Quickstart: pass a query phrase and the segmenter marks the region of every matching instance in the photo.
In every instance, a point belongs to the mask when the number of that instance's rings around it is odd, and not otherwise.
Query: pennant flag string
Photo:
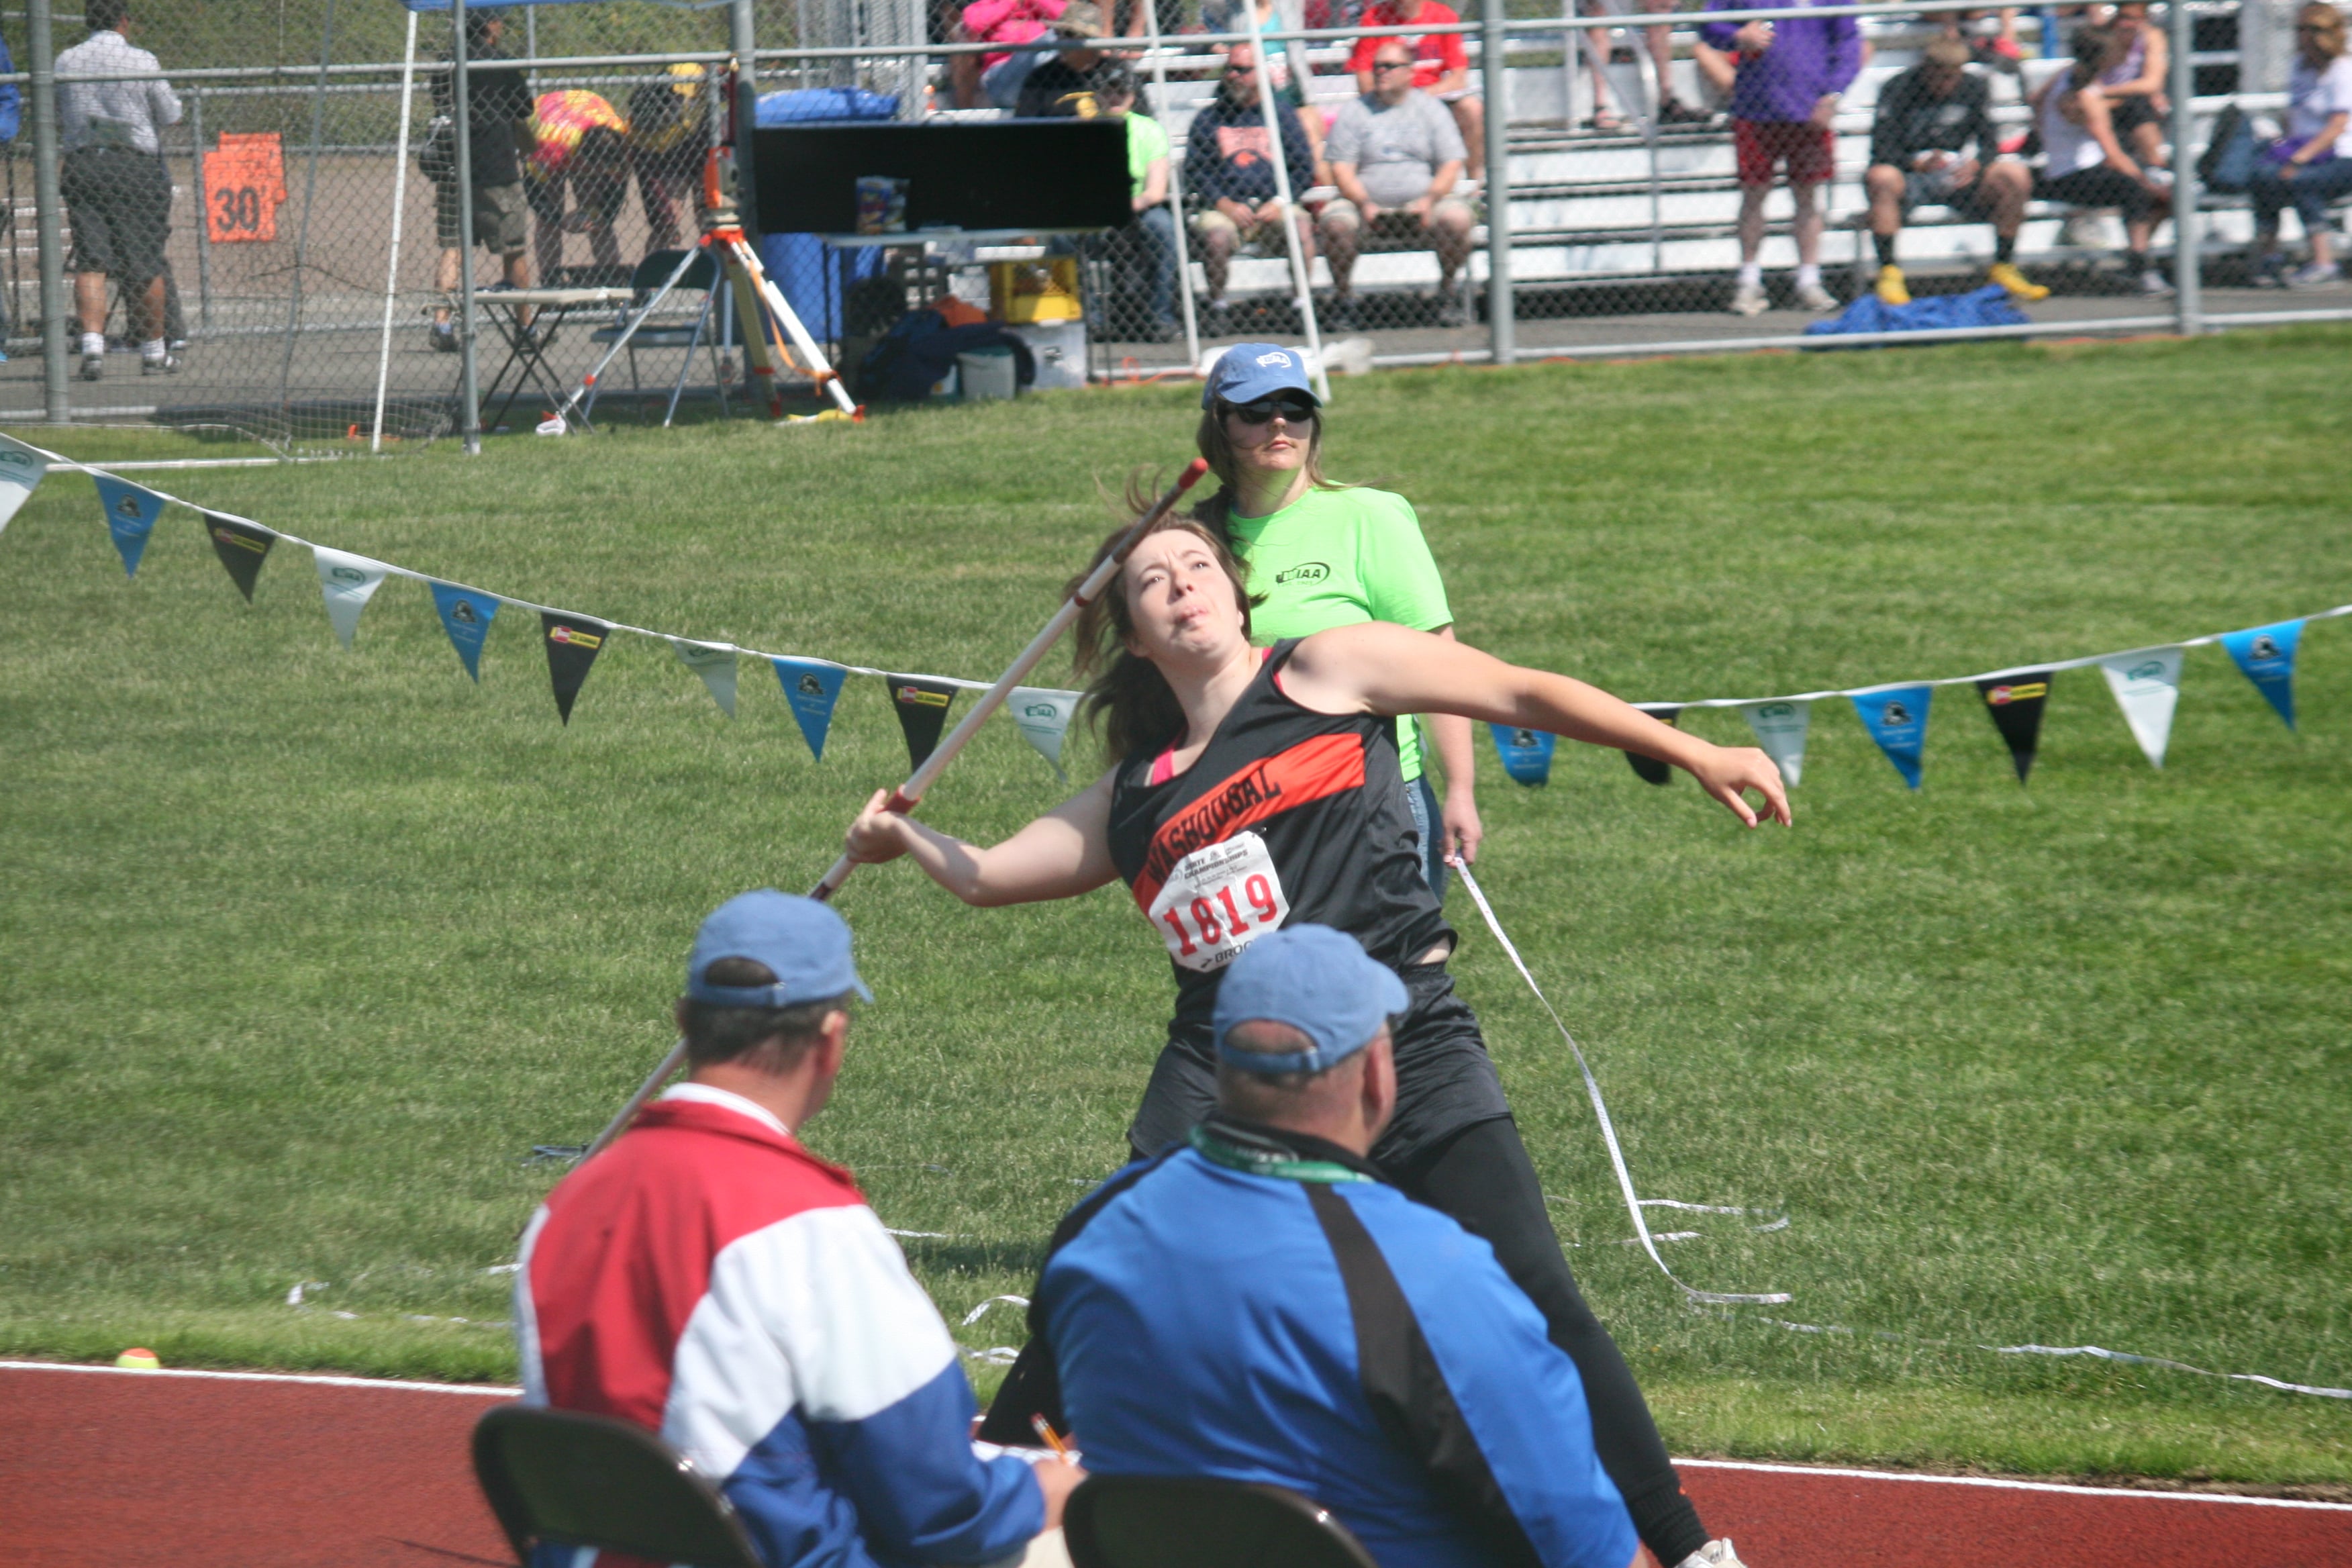
[[[100,487],[110,530],[128,570],[135,572],[155,514],[169,503],[200,513],[211,542],[241,593],[250,601],[262,563],[278,540],[313,551],[337,635],[344,639],[383,575],[426,584],[467,669],[477,678],[481,635],[497,605],[509,605],[541,616],[543,626],[574,623],[599,638],[619,632],[665,642],[704,679],[724,710],[730,654],[769,660],[793,695],[787,669],[819,668],[887,681],[912,752],[921,748],[928,717],[899,700],[902,689],[986,691],[989,682],[768,652],[724,641],[690,638],[447,581],[407,566],[351,555],[243,517],[206,507],[6,436],[0,436],[0,529],[51,468],[88,473]],[[1637,704],[1661,717],[1692,709],[1738,709],[1791,780],[1802,763],[1810,703],[1843,696],[1866,716],[1886,713],[1885,697],[1907,712],[1929,687],[1974,686],[1984,699],[2022,777],[2031,763],[2040,709],[2009,714],[1993,700],[1996,689],[2031,686],[2068,669],[2100,668],[2150,763],[2160,767],[2178,686],[2180,652],[2193,647],[2221,646],[2291,728],[2294,724],[2292,682],[2300,631],[2310,622],[2352,616],[2352,603],[2242,631],[2210,634],[2126,650],[1927,679],[1896,680],[1767,697],[1727,697]],[[1531,737],[1498,729],[1497,747],[1537,782],[1549,770]],[[819,750],[832,705],[823,690],[804,691],[810,708],[794,707],[814,750]],[[1911,784],[1918,763],[1897,755],[1907,738],[1877,733],[1902,726],[1873,725],[1874,733]],[[1024,732],[1047,759],[1057,713]],[[473,616],[470,651],[452,614],[453,603]],[[373,579],[366,583],[326,575],[336,563]]]

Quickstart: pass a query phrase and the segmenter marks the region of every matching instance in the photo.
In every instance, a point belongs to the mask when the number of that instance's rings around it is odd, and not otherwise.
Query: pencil
[[[1033,1428],[1052,1452],[1065,1464],[1075,1465],[1076,1460],[1067,1443],[1055,1430],[1043,1414],[1034,1414],[1031,1422]]]

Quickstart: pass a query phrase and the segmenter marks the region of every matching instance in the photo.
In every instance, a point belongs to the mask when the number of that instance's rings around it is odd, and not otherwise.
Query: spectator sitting
[[[1272,104],[1276,126],[1269,132],[1260,98],[1255,51],[1248,45],[1235,45],[1227,55],[1217,96],[1197,111],[1190,126],[1183,179],[1191,197],[1202,205],[1192,222],[1209,291],[1207,309],[1213,318],[1224,315],[1231,257],[1241,244],[1260,240],[1282,246],[1285,215],[1271,159],[1276,135],[1294,198],[1310,187],[1313,155],[1297,115],[1278,99]],[[1297,221],[1303,255],[1312,258],[1312,236],[1302,215]]]
[[[2108,107],[2112,127],[2116,137],[2128,144],[2137,162],[2145,168],[2167,166],[2164,119],[2170,110],[2167,89],[2169,60],[2168,43],[2162,30],[2150,22],[2146,0],[2120,0],[2107,23],[2125,42],[2123,57],[2103,72],[2099,84]]]
[[[1034,48],[1009,48],[1003,51],[950,56],[950,68],[956,106],[968,109],[990,105],[1008,110],[1015,107],[1023,82],[1048,50]],[[1050,24],[1063,14],[1067,0],[978,0],[963,9],[954,41],[1026,46],[1048,34]]]
[[[1314,74],[1305,43],[1292,38],[1268,49],[1270,78],[1276,97],[1297,111],[1315,157],[1315,184],[1329,184],[1324,150],[1327,122],[1322,111],[1312,105],[1307,91]],[[1238,0],[1204,0],[1202,12],[1204,27],[1211,33],[1247,33],[1250,27],[1249,16]],[[1256,25],[1262,33],[1278,28],[1296,30],[1307,25],[1300,0],[1284,0],[1279,11],[1275,0],[1256,0]]]
[[[1705,124],[1714,118],[1708,110],[1683,103],[1671,88],[1673,51],[1670,29],[1663,25],[1643,28],[1655,79],[1662,90],[1655,118],[1660,125]],[[1586,128],[1606,134],[1625,130],[1626,119],[1606,106],[1613,91],[1605,69],[1612,51],[1612,30],[1597,28],[1578,33],[1591,77],[1594,113],[1585,121]],[[1623,16],[1633,0],[1584,0],[1583,15]],[[1677,8],[1676,0],[1638,0],[1639,10],[1646,15],[1670,12]],[[1713,51],[1697,56],[1704,73]]]
[[[554,285],[562,264],[564,233],[586,232],[593,261],[601,267],[616,268],[622,264],[614,226],[625,200],[629,170],[628,123],[602,96],[581,89],[545,93],[537,101],[531,125],[535,146],[525,163],[526,195],[536,220],[536,252],[541,280]],[[568,184],[573,195],[573,211],[565,215],[565,190]]]
[[[649,249],[675,248],[680,240],[677,203],[690,200],[698,216],[702,210],[701,174],[710,142],[709,120],[702,93],[706,70],[698,64],[686,63],[669,67],[670,82],[644,83],[634,89],[629,100],[627,149],[647,222]]]
[[[2327,213],[2330,202],[2352,190],[2352,58],[2347,58],[2345,18],[2329,4],[2305,5],[2296,16],[2297,58],[2290,79],[2286,134],[2260,163],[2248,188],[2256,216],[2257,286],[2323,287],[2342,281]],[[2289,276],[2278,247],[2279,215],[2289,203],[2296,208],[2311,251],[2310,263]]]
[[[466,50],[468,65],[467,108],[474,243],[500,258],[505,283],[518,289],[530,282],[527,247],[528,213],[520,151],[529,146],[533,106],[523,72],[499,47],[505,18],[499,9],[468,9],[466,17]],[[436,235],[440,249],[436,285],[445,300],[458,289],[464,262],[458,183],[453,168],[446,178],[436,175]],[[446,302],[436,309],[429,342],[437,350],[455,353],[458,347]],[[453,117],[454,75],[443,72],[433,77],[433,103],[436,117]],[[531,312],[518,311],[518,320],[527,326]]]
[[[1351,269],[1365,236],[1433,247],[1440,265],[1440,322],[1448,328],[1468,324],[1468,308],[1454,283],[1468,255],[1475,216],[1468,204],[1453,193],[1464,167],[1465,147],[1453,118],[1437,100],[1411,85],[1415,60],[1401,39],[1381,38],[1373,61],[1374,90],[1342,107],[1328,144],[1332,174],[1341,195],[1323,207],[1317,226],[1335,287],[1328,312],[1332,325],[1348,329],[1359,324],[1358,303],[1351,290]]]
[[[176,373],[181,362],[169,353],[166,330],[166,259],[173,195],[171,177],[163,160],[158,129],[179,122],[182,107],[167,82],[157,79],[60,82],[58,101],[61,149],[60,188],[72,228],[76,310],[81,324],[82,379],[95,381],[102,377],[110,277],[125,294],[130,336],[140,344],[142,374]],[[55,69],[66,74],[120,75],[160,72],[157,57],[127,42],[131,22],[127,0],[88,0],[84,13],[89,37],[55,57]]]
[[[1971,48],[1958,37],[1941,37],[1927,45],[1922,62],[1885,84],[1878,100],[1865,185],[1870,200],[1870,222],[1880,265],[1875,287],[1879,299],[1892,306],[1909,302],[1910,294],[1896,258],[1895,238],[1911,208],[1920,204],[1940,204],[1970,221],[1990,221],[1995,227],[1997,252],[1987,277],[2021,300],[2046,299],[2050,290],[2027,279],[2014,265],[2015,245],[2033,181],[2022,162],[1999,154],[1999,132],[1990,118],[1990,88],[1985,78],[1969,73]]]
[[[1413,86],[1444,102],[1452,111],[1466,150],[1467,177],[1474,184],[1484,178],[1484,101],[1470,91],[1466,49],[1459,33],[1438,33],[1419,36],[1397,35],[1416,58]],[[1361,25],[1367,27],[1450,25],[1459,23],[1460,16],[1442,0],[1374,0],[1362,13]],[[1370,94],[1374,89],[1372,64],[1378,46],[1389,40],[1367,37],[1356,42],[1347,66],[1356,76],[1360,93]]]
[[[1115,1174],[1061,1222],[1041,1274],[1029,1322],[1091,1468],[1105,1475],[1208,1477],[1293,1488],[1330,1510],[1385,1568],[1512,1563],[1559,1568],[1629,1568],[1640,1549],[1626,1507],[1598,1460],[1580,1375],[1484,1241],[1391,1186],[1365,1156],[1395,1110],[1396,1075],[1388,1019],[1409,1006],[1405,985],[1341,931],[1302,923],[1257,938],[1231,963],[1214,1007],[1217,1109],[1180,1144]]]
[[[1065,117],[1094,118],[1099,113],[1098,81],[1114,71],[1125,71],[1127,68],[1097,47],[1107,32],[1099,6],[1091,0],[1071,0],[1051,26],[1058,52],[1033,68],[1020,87],[1015,112],[1020,118]]]
[[[1828,17],[1707,24],[1701,36],[1712,47],[1738,54],[1731,103],[1741,203],[1738,221],[1741,261],[1730,309],[1749,317],[1768,309],[1759,259],[1766,226],[1764,206],[1778,168],[1784,164],[1795,207],[1794,234],[1799,259],[1794,289],[1799,303],[1816,312],[1833,310],[1838,303],[1822,287],[1819,266],[1822,217],[1816,193],[1834,174],[1833,120],[1841,96],[1856,76],[1862,61],[1862,40],[1853,16],[1843,14]],[[1707,0],[1708,11],[1742,8],[1747,0]]]
[[[1174,218],[1169,205],[1171,142],[1164,129],[1151,117],[1134,111],[1138,87],[1131,70],[1122,64],[1101,77],[1097,99],[1103,114],[1124,121],[1131,185],[1130,201],[1134,216],[1127,226],[1107,237],[1113,263],[1129,262],[1141,275],[1142,322],[1138,325],[1145,341],[1170,343],[1181,334],[1172,306],[1176,281]]]
[[[2126,153],[2115,135],[2108,104],[2097,79],[2124,56],[2129,41],[2106,26],[2085,25],[2073,34],[2074,64],[2042,86],[2032,101],[2046,164],[2036,179],[2033,195],[2040,199],[2083,207],[2117,207],[2124,214],[2130,249],[2129,264],[2143,294],[2164,297],[2174,290],[2149,261],[2148,248],[2154,226],[2169,209],[2169,184],[2153,177]]]
[[[846,1172],[819,1161],[797,1141],[797,1128],[826,1104],[844,1059],[850,998],[868,995],[854,967],[848,930],[835,912],[810,900],[762,889],[730,900],[701,925],[676,1013],[691,1069],[613,1144],[558,1184],[525,1229],[514,1295],[525,1402],[625,1419],[657,1432],[726,1494],[768,1568],[947,1563],[1068,1563],[1057,1532],[1062,1500],[1082,1475],[1067,1465],[977,1456],[968,1437],[975,1404],[945,1323]]]

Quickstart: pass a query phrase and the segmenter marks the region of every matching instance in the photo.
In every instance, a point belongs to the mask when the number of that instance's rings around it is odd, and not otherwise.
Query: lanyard
[[[1255,1175],[1327,1184],[1377,1182],[1375,1178],[1333,1162],[1303,1160],[1287,1152],[1249,1148],[1220,1139],[1202,1126],[1196,1126],[1187,1134],[1192,1146],[1213,1163]]]

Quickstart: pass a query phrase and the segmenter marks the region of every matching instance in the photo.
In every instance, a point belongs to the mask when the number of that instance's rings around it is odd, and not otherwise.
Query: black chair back
[[[649,252],[635,266],[628,285],[641,301],[661,287],[677,269],[686,253],[680,249],[664,249]],[[708,290],[714,287],[718,272],[710,252],[702,249],[676,287],[684,289]]]
[[[1296,1492],[1273,1485],[1192,1478],[1097,1477],[1090,1477],[1069,1497],[1065,1512],[1065,1537],[1075,1568],[1377,1568],[1375,1562],[1346,1527],[1316,1503]]]
[[[593,1547],[693,1568],[762,1568],[733,1508],[714,1484],[653,1433],[633,1424],[611,1418],[509,1404],[490,1410],[476,1426],[472,1444],[476,1478],[521,1563],[528,1563],[537,1542]]]

